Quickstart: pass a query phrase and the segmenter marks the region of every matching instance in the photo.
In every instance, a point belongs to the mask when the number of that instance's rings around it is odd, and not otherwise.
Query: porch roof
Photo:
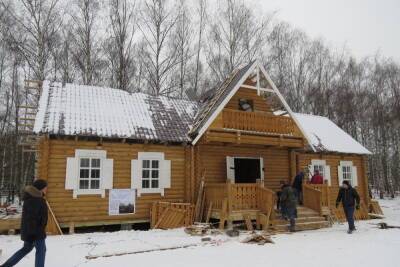
[[[324,152],[334,152],[354,154],[373,154],[357,141],[328,118],[320,116],[307,114],[295,113],[297,119],[307,133],[311,140],[311,145],[314,147],[315,151]]]

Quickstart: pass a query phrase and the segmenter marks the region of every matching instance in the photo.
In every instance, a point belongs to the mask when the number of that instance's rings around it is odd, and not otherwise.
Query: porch
[[[205,206],[207,210],[207,219],[215,219],[219,220],[219,229],[225,228],[225,222],[229,228],[234,221],[245,221],[247,226],[254,220],[258,229],[267,229],[271,227],[276,230],[287,231],[288,222],[280,218],[279,213],[276,209],[276,192],[266,187],[261,183],[257,183],[210,183],[204,185]],[[298,208],[298,216],[296,229],[301,230],[316,229],[330,226],[326,216],[330,215],[329,202],[329,190],[328,185],[310,185],[304,184],[304,205]]]

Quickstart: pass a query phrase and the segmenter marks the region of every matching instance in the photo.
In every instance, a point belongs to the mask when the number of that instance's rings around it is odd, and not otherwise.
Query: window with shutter
[[[106,159],[106,150],[92,150],[76,149],[74,158],[67,158],[67,167],[65,189],[73,189],[73,196],[75,199],[78,195],[97,194],[105,196],[105,189],[112,189],[113,171],[113,159]]]
[[[323,178],[325,183],[326,180],[329,186],[331,186],[331,179],[330,170],[330,166],[326,164],[326,160],[313,159],[312,161],[311,159],[311,164],[309,168],[310,170],[310,180],[313,174],[317,171],[319,171],[319,173]]]
[[[353,166],[353,162],[351,161],[340,161],[340,165],[338,168],[339,179],[340,185],[339,183],[340,186],[343,181],[347,181],[351,184],[350,185],[354,186],[354,187],[358,185],[357,179],[357,170],[355,166]]]
[[[170,161],[164,159],[164,153],[160,152],[138,152],[138,160],[132,160],[131,175],[131,187],[137,189],[138,195],[139,196],[143,193],[159,193],[164,196],[164,189],[171,187],[170,165]]]

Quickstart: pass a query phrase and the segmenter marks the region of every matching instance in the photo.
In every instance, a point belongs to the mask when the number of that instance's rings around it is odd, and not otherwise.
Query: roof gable
[[[293,112],[273,82],[263,66],[257,61],[253,61],[244,67],[232,73],[217,90],[213,96],[201,107],[195,120],[189,135],[193,138],[192,144],[196,144],[197,142],[205,132],[225,106],[241,87],[253,89],[259,92],[264,91],[274,93],[285,108],[289,115],[294,121],[308,142],[311,140],[300,124],[295,116],[293,116]],[[256,80],[256,86],[247,85],[243,83],[249,78]],[[261,86],[261,81],[264,82],[264,87]]]

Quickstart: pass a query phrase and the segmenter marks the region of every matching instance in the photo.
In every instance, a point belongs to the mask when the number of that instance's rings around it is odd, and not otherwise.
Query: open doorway
[[[256,183],[258,179],[263,179],[263,158],[234,157],[227,157],[228,180],[229,179],[236,183]]]

